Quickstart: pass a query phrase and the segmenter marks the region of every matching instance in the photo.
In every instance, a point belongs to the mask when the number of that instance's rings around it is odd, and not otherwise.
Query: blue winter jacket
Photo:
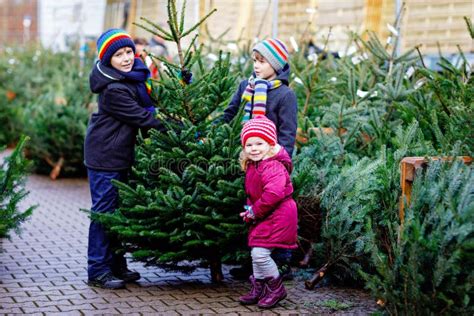
[[[85,163],[86,167],[97,170],[110,171],[115,171],[129,169],[134,161],[134,148],[139,128],[154,128],[162,131],[166,130],[162,122],[154,118],[153,114],[145,109],[139,102],[137,86],[134,82],[129,81],[111,67],[107,67],[97,62],[90,75],[90,88],[93,93],[98,93],[98,112],[93,114],[90,119],[85,139],[84,148]]]
[[[294,149],[297,126],[297,99],[295,94],[292,89],[288,87],[288,82],[290,71],[289,67],[285,67],[282,72],[275,78],[281,80],[283,84],[278,88],[268,91],[266,109],[266,116],[276,124],[278,143],[283,146],[291,157]],[[227,123],[231,121],[237,114],[242,103],[241,98],[244,91],[248,83],[248,80],[243,80],[240,84],[229,105],[224,112],[223,120]]]

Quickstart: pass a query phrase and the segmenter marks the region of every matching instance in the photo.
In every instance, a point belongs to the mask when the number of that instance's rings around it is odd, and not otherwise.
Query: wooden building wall
[[[350,32],[362,33],[366,30],[373,30],[385,44],[389,34],[387,24],[395,24],[395,0],[278,0],[278,37],[290,45],[290,38],[293,37],[297,40],[304,36],[308,41],[310,37],[319,46],[323,45],[331,29],[328,45],[331,50],[336,51],[345,50]],[[467,16],[474,20],[474,0],[405,0],[406,10],[403,20],[400,46],[402,51],[420,44],[424,54],[438,53],[438,44],[444,53],[456,53],[458,43],[465,52],[474,52],[474,43],[470,38],[462,17]],[[240,39],[253,40],[257,37],[261,39],[272,35],[272,29],[276,0],[188,0],[187,11],[188,21],[191,25],[214,7],[218,10],[208,21],[207,27],[212,37],[216,38],[229,28],[224,39],[234,41]],[[120,21],[120,7],[129,2],[131,16],[128,21],[137,20],[141,16],[145,16],[159,23],[166,23],[166,0],[107,0],[110,9],[105,24],[118,26],[117,13]],[[146,32],[128,23],[126,27],[134,35],[149,36]],[[207,35],[201,28],[201,40],[205,42]],[[179,6],[183,0],[177,0]]]

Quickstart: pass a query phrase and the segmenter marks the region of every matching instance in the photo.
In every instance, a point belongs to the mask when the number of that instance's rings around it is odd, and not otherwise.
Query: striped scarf
[[[266,111],[267,95],[268,90],[276,89],[282,85],[282,80],[275,80],[269,81],[259,78],[255,78],[253,74],[248,80],[248,84],[242,96],[242,100],[245,101],[244,114],[242,121],[243,124],[253,117],[260,115],[265,116]]]

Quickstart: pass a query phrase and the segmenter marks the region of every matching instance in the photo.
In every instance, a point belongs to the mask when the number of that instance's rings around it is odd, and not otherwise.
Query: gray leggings
[[[271,256],[272,249],[268,248],[258,247],[253,247],[251,251],[253,270],[253,274],[255,279],[263,279],[267,277],[272,277],[276,278],[279,277],[279,273],[278,268]]]

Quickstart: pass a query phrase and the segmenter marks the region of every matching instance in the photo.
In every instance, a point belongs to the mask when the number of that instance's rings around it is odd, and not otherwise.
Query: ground
[[[178,273],[171,273],[152,267],[145,267],[139,263],[131,263],[130,267],[140,272],[143,278],[137,283],[128,285],[125,290],[106,290],[89,287],[85,282],[87,278],[86,267],[86,256],[89,218],[80,209],[90,207],[90,195],[86,179],[64,179],[53,181],[44,176],[33,175],[28,178],[27,189],[31,192],[23,202],[22,206],[35,204],[39,205],[30,219],[22,225],[23,230],[20,235],[13,234],[11,240],[1,240],[0,248],[4,249],[0,256],[0,314],[52,314],[56,313],[77,315],[132,314],[194,315],[199,314],[261,314],[261,310],[255,306],[246,307],[239,304],[236,299],[248,290],[249,286],[247,282],[233,280],[228,273],[230,266],[224,266],[225,282],[221,285],[215,285],[211,283],[208,270],[201,269],[189,275]],[[318,288],[312,291],[305,290],[302,279],[284,283],[289,293],[288,298],[273,310],[264,312],[265,315],[284,314],[367,315],[377,310],[375,302],[366,292],[354,289],[329,287]]]

